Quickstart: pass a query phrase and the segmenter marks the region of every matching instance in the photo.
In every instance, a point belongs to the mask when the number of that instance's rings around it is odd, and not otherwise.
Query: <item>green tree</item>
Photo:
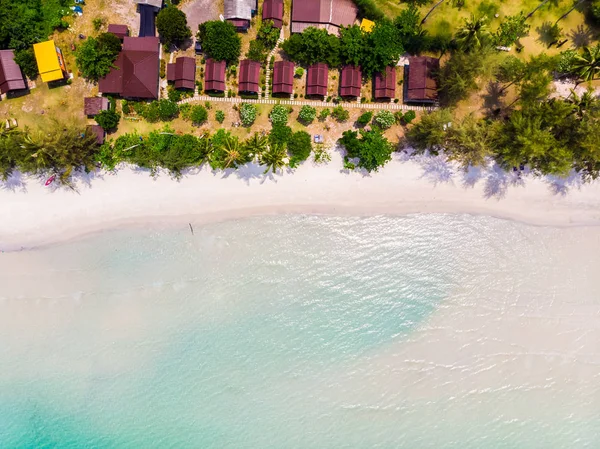
[[[299,112],[298,119],[302,124],[307,125],[311,123],[315,120],[317,113],[316,109],[313,107],[309,105],[303,105]]]
[[[257,114],[257,109],[255,105],[250,103],[244,103],[240,106],[239,113],[241,122],[243,126],[247,127],[251,126],[254,122],[256,118]]]
[[[257,33],[257,40],[261,41],[264,45],[264,47],[270,50],[275,48],[280,35],[280,30],[274,26],[273,21],[263,21]]]
[[[491,35],[489,31],[486,17],[477,17],[471,15],[470,19],[466,19],[462,27],[457,31],[455,39],[458,45],[463,51],[470,52],[488,46],[491,42]]]
[[[271,111],[269,117],[273,125],[283,125],[287,124],[288,120],[289,112],[287,107],[280,105],[275,105]]]
[[[266,166],[264,174],[268,174],[270,170],[274,173],[286,166],[285,157],[286,159],[286,153],[285,146],[277,144],[272,144],[267,151],[263,152],[259,157],[260,164]]]
[[[581,80],[585,82],[594,80],[600,73],[600,44],[597,44],[592,47],[584,47],[582,54],[575,56],[572,65],[572,70]]]
[[[529,31],[530,27],[526,22],[526,18],[523,12],[521,12],[517,15],[505,17],[499,27],[496,33],[495,40],[497,45],[506,46],[511,46],[519,39],[527,35]]]
[[[330,115],[338,121],[341,122],[347,121],[349,118],[349,112],[346,110],[340,105],[334,107]]]
[[[106,131],[116,129],[120,120],[120,115],[114,111],[109,109],[110,110],[104,110],[99,113],[95,117],[96,122]]]
[[[367,111],[362,114],[361,114],[357,120],[357,124],[360,126],[366,126],[371,120],[373,116],[373,112],[369,111]]]
[[[164,43],[167,48],[173,45],[179,45],[191,37],[191,31],[187,24],[187,19],[185,13],[174,6],[170,5],[160,10],[156,18],[156,27],[162,42]]]
[[[380,128],[384,130],[389,128],[394,125],[396,120],[394,114],[390,111],[386,110],[378,111],[373,120],[376,125]]]
[[[326,30],[313,27],[308,27],[301,33],[292,34],[289,39],[283,42],[281,46],[291,60],[302,65],[311,65],[317,63],[325,63],[332,67],[336,67],[340,65],[340,56],[339,58],[340,47],[339,38],[329,34]]]
[[[210,164],[213,169],[219,169],[236,168],[251,161],[252,157],[245,145],[242,144],[237,137],[233,136],[229,133],[226,133],[223,138],[216,145],[213,143],[215,148],[210,157]]]
[[[252,40],[249,45],[249,49],[246,54],[246,58],[255,61],[259,62],[263,64],[265,63],[268,55],[268,52],[263,42],[259,40]]]
[[[289,163],[290,167],[294,168],[298,166],[298,164],[308,159],[312,150],[311,135],[304,131],[297,131],[291,137],[287,145],[287,151],[291,157]]]
[[[514,56],[510,55],[503,59],[499,65],[496,72],[496,77],[497,81],[504,84],[502,91],[506,90],[510,86],[522,80],[526,73],[527,67],[525,62]]]
[[[95,38],[91,37],[85,40],[83,44],[76,50],[76,63],[83,76],[88,79],[96,81],[107,74],[113,66],[113,63],[117,57],[121,49],[121,42],[113,33],[104,33]]]
[[[452,53],[450,57],[441,68],[437,75],[440,98],[440,103],[445,106],[453,106],[458,102],[467,98],[474,91],[478,89],[476,79],[482,75],[484,70],[492,70],[494,65],[490,64],[489,52],[474,51],[469,53],[458,51]]]
[[[360,66],[367,50],[365,36],[359,25],[353,25],[345,27],[343,25],[340,29],[340,58],[342,64],[347,64],[356,66]]]
[[[383,72],[387,66],[395,66],[401,56],[404,52],[399,31],[392,22],[386,19],[377,21],[374,28],[370,33],[366,33],[366,48],[369,50],[364,53],[361,65],[363,73],[369,76],[373,73],[379,72]]]
[[[407,130],[406,135],[407,143],[418,153],[423,153],[425,150],[435,154],[442,150],[445,143],[448,126],[452,124],[453,116],[449,109],[439,109],[428,114],[424,114],[419,121]]]
[[[194,105],[191,109],[190,114],[190,118],[193,124],[200,125],[206,122],[208,118],[208,111],[204,106],[200,105]]]
[[[215,118],[218,123],[223,123],[225,119],[225,114],[223,111],[219,110],[218,109],[215,113]]]
[[[324,108],[326,109],[321,110],[318,117],[319,121],[325,121],[329,116],[331,112],[328,108]]]
[[[285,125],[274,124],[269,134],[269,142],[272,144],[283,146],[285,147],[291,137],[292,131],[290,127]]]
[[[268,138],[265,136],[258,133],[254,133],[251,137],[246,140],[244,144],[248,153],[250,154],[253,159],[267,150],[268,146]]]
[[[217,20],[205,22],[199,25],[199,30],[196,38],[201,42],[205,53],[208,57],[218,61],[224,61],[232,65],[238,62],[241,52],[241,39],[233,25],[226,21]]]
[[[398,16],[394,19],[394,24],[398,31],[401,45],[411,54],[418,54],[427,49],[428,43],[426,39],[427,35],[426,31],[422,29],[420,12],[414,3],[411,3],[408,8],[402,10]]]
[[[31,80],[35,80],[39,74],[37,64],[34,53],[33,48],[28,48],[28,49],[16,51],[14,60],[18,64],[25,75]]]
[[[345,131],[339,141],[341,145],[345,147],[348,158],[357,158],[359,167],[363,168],[369,172],[377,170],[391,160],[391,154],[393,151],[393,146],[378,129],[373,129],[369,131],[362,130],[358,133],[355,131]]]
[[[444,145],[449,160],[457,161],[465,170],[470,166],[484,166],[488,156],[492,155],[493,150],[492,145],[492,139],[493,133],[491,127],[484,121],[478,121],[472,115],[468,115],[461,121],[448,128]]]

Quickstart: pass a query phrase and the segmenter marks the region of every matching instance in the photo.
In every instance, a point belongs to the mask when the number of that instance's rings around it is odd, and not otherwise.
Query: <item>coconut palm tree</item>
[[[261,154],[267,149],[268,145],[268,140],[266,136],[258,133],[253,133],[255,134],[245,141],[245,145],[247,152],[251,155],[252,159],[257,156]]]
[[[283,168],[286,164],[285,160],[287,156],[285,146],[275,144],[270,146],[268,150],[262,153],[259,157],[260,163],[266,166],[264,173],[265,175],[271,170],[274,174],[278,170]]]
[[[491,34],[488,27],[486,16],[477,17],[471,15],[470,19],[466,20],[462,28],[458,30],[455,36],[456,42],[463,51],[468,52],[487,46],[491,41]]]
[[[224,164],[223,168],[237,167],[238,165],[242,165],[250,161],[249,160],[248,153],[237,137],[229,135],[224,139],[221,149],[223,152],[223,160]]]
[[[600,73],[600,44],[593,47],[584,47],[582,54],[575,56],[573,63],[573,70],[578,76],[582,82],[593,81]]]

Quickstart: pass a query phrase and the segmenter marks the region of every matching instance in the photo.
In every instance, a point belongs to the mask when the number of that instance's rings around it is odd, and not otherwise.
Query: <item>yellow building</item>
[[[67,73],[66,68],[61,50],[56,46],[53,40],[35,44],[33,46],[39,72],[43,82],[49,82],[64,79]]]
[[[373,29],[375,25],[375,24],[373,21],[366,19],[363,18],[360,26],[361,30],[365,32],[371,32]]]

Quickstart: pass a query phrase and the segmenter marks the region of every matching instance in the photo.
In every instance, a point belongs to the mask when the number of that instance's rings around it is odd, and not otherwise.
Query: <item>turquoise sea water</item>
[[[501,448],[600,447],[600,285],[596,279],[600,263],[600,230],[536,228],[485,217],[426,215],[407,217],[344,218],[301,216],[264,217],[214,224],[164,231],[111,231],[84,240],[28,252],[1,254],[0,268],[0,448],[58,447],[63,448],[301,448],[382,447]]]

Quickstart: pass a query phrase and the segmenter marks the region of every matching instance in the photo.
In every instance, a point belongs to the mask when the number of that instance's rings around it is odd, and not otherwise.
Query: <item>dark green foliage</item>
[[[467,98],[470,93],[477,89],[476,79],[486,68],[487,53],[478,51],[467,53],[458,51],[453,53],[442,67],[438,75],[438,87],[440,91],[440,104],[447,106],[455,105],[459,101]]]
[[[102,17],[95,17],[92,22],[94,30],[97,31],[99,31],[106,22],[106,20]]]
[[[175,102],[165,99],[157,100],[153,101],[146,106],[144,103],[137,103],[134,107],[137,113],[150,122],[165,121],[169,121],[176,117],[179,111],[178,106]]]
[[[398,31],[399,35],[399,40],[405,50],[411,54],[418,54],[429,47],[429,43],[427,33],[422,29],[421,22],[421,16],[417,7],[413,3],[406,9],[402,10],[400,14],[394,19],[394,24]]]
[[[341,145],[345,147],[348,158],[355,158],[359,160],[357,166],[363,168],[369,172],[377,170],[391,160],[391,154],[393,151],[393,146],[377,128],[369,131],[361,130],[359,132],[353,131],[345,131],[342,138],[339,141]]]
[[[319,113],[318,118],[321,121],[325,121],[329,116],[331,113],[331,111],[327,108],[325,108]]]
[[[278,28],[274,27],[272,21],[267,21],[262,23],[257,33],[257,40],[262,42],[265,48],[269,50],[273,49],[276,45],[279,38],[280,32]]]
[[[218,123],[223,123],[225,119],[225,115],[223,111],[219,110],[218,109],[215,113],[215,119],[216,119]]]
[[[360,16],[376,21],[385,17],[382,11],[381,11],[373,0],[353,0],[354,4],[358,7],[359,13]]]
[[[357,124],[360,126],[366,126],[371,120],[373,116],[373,112],[369,111],[366,112],[365,111],[362,115],[361,114],[357,120]]]
[[[366,51],[372,51],[366,47],[367,41],[365,34],[356,24],[352,26],[344,27],[340,27],[340,59],[342,64],[347,64],[356,66],[360,66]]]
[[[156,27],[162,42],[164,43],[167,48],[174,44],[175,45],[179,45],[187,39],[191,37],[191,32],[187,24],[186,14],[174,6],[168,6],[162,9],[161,9],[156,18]]]
[[[290,167],[294,168],[298,166],[298,164],[306,160],[310,155],[312,148],[311,138],[310,134],[304,131],[299,131],[292,134],[287,143],[287,148],[288,152],[291,157],[289,163]]]
[[[292,135],[292,131],[290,127],[285,125],[274,125],[269,135],[269,142],[272,144],[285,146],[288,142]]]
[[[415,111],[411,110],[408,110],[402,117],[402,122],[405,124],[409,124],[416,118],[416,114]]]
[[[445,132],[449,124],[451,124],[453,119],[451,112],[447,109],[441,109],[422,116],[420,121],[410,128],[408,130],[406,134],[407,142],[419,153],[426,151],[436,154],[441,150],[445,141]]]
[[[246,54],[246,58],[255,61],[259,62],[263,64],[265,63],[268,55],[268,51],[265,47],[264,43],[259,40],[252,40],[250,43],[248,52]]]
[[[197,37],[202,44],[204,51],[208,57],[219,61],[223,60],[230,64],[237,64],[241,53],[241,38],[237,33],[235,28],[230,22],[214,21],[205,22],[199,25],[199,29]]]
[[[309,27],[303,33],[290,35],[292,36],[282,43],[282,48],[287,54],[292,61],[306,66],[321,62],[327,64],[331,67],[336,67],[340,65],[339,53],[340,49],[339,38],[329,34],[326,30]]]
[[[349,119],[349,112],[346,110],[340,105],[334,107],[331,113],[331,116],[340,122],[343,122]]]
[[[530,27],[526,22],[526,18],[523,12],[522,12],[517,15],[505,17],[497,30],[495,38],[497,45],[506,46],[511,46],[519,39],[527,34]]]
[[[198,125],[202,124],[207,121],[208,117],[208,111],[204,106],[200,105],[195,105],[191,107],[190,118],[193,124]]]
[[[34,53],[33,48],[22,50],[15,52],[15,61],[20,67],[24,74],[29,78],[33,80],[38,76],[38,69],[37,64]]]
[[[395,66],[404,51],[398,30],[388,19],[382,19],[377,22],[372,32],[366,34],[366,48],[369,50],[365,52],[361,65],[362,70],[368,77],[371,73],[384,71],[387,66]]]
[[[112,130],[117,128],[120,119],[120,115],[114,111],[109,109],[110,110],[104,110],[99,113],[95,117],[96,122],[106,131]]]
[[[113,63],[117,57],[121,49],[121,42],[113,33],[104,33],[95,38],[91,37],[85,40],[83,44],[77,49],[76,56],[76,63],[83,76],[88,79],[96,81],[107,74],[113,66]]]
[[[298,120],[305,125],[307,125],[313,122],[316,117],[317,113],[316,109],[313,107],[309,105],[304,105],[300,110],[298,117]]]

